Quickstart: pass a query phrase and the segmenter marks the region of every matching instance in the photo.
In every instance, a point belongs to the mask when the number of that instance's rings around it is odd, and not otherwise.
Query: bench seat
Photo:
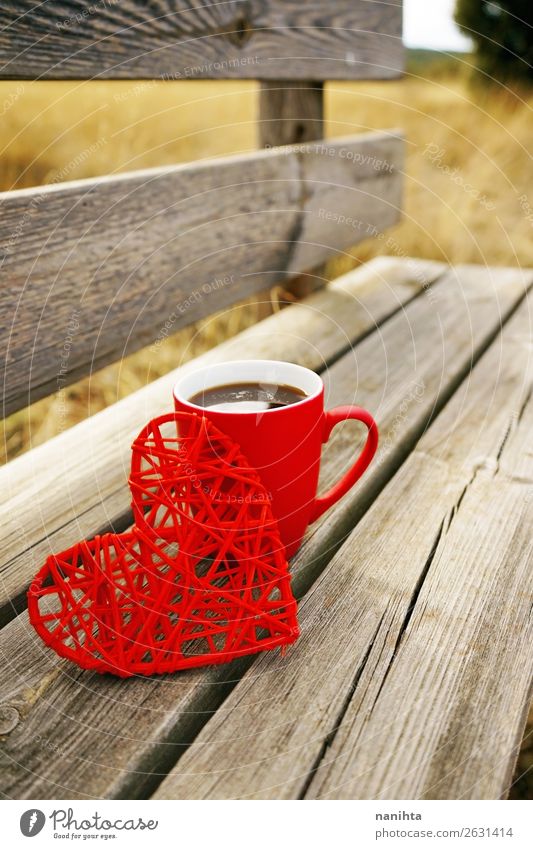
[[[507,793],[525,721],[532,667],[531,576],[527,518],[533,512],[531,455],[525,449],[533,417],[528,299],[533,273],[383,257],[353,271],[303,301],[282,311],[16,460],[0,472],[2,553],[0,757],[3,794],[23,798],[493,798]],[[219,667],[127,682],[82,671],[51,653],[30,629],[25,608],[26,587],[46,556],[98,531],[126,529],[131,522],[127,482],[130,442],[148,419],[171,408],[171,388],[178,375],[201,364],[245,357],[272,357],[301,363],[324,375],[327,407],[355,401],[373,411],[382,432],[377,458],[360,484],[312,527],[292,563],[294,589],[300,600],[301,640],[282,658],[274,652]],[[328,486],[350,465],[356,432],[349,423],[339,428],[324,452],[320,487]]]

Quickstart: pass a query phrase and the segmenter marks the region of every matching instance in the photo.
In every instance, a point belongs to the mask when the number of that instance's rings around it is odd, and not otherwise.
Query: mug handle
[[[337,407],[324,413],[324,430],[322,439],[323,443],[327,442],[334,426],[340,422],[352,419],[363,422],[368,428],[367,440],[360,454],[353,465],[335,485],[322,496],[315,498],[311,513],[310,522],[317,520],[323,513],[337,502],[355,483],[362,475],[371,461],[376,451],[378,443],[378,429],[376,423],[370,413],[362,408],[350,405]]]

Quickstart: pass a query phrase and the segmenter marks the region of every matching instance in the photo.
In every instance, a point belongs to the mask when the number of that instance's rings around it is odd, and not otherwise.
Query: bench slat
[[[321,576],[299,608],[303,635],[286,660],[263,656],[245,676],[160,787],[156,798],[237,797],[312,798],[496,798],[507,790],[525,720],[533,660],[531,541],[527,532],[531,528],[533,464],[524,451],[532,420],[530,334],[530,304],[525,303],[432,426]],[[527,482],[531,496],[524,504]]]
[[[106,529],[123,530],[131,520],[129,492],[127,486],[131,443],[147,420],[170,410],[173,383],[191,369],[229,359],[277,357],[319,370],[423,290],[445,268],[437,263],[411,260],[403,261],[384,257],[373,261],[344,276],[302,303],[291,306],[126,398],[10,463],[0,471],[0,537],[3,543],[0,558],[0,622],[13,616],[12,602],[18,608],[30,580],[48,554],[64,549],[83,536],[91,536]]]
[[[401,0],[337,0],[330,4],[315,0],[231,0],[220,3],[169,1],[148,4],[139,0],[108,0],[91,4],[48,0],[43,4],[19,2],[3,2],[0,14],[0,76],[12,79],[154,78],[173,79],[214,78],[266,79],[284,77],[295,79],[351,79],[396,77],[402,69],[403,52],[401,40]]]
[[[435,427],[421,448],[431,457],[413,458],[411,475],[404,482],[404,496],[426,474],[432,480],[424,492],[437,503],[446,522],[408,623],[403,626],[400,646],[388,670],[380,660],[380,697],[371,703],[369,691],[363,704],[358,693],[344,717],[338,733],[311,785],[308,795],[348,798],[354,793],[377,798],[495,799],[508,794],[524,730],[533,673],[533,619],[530,612],[533,595],[533,456],[526,450],[533,432],[533,369],[528,349],[532,318],[524,307],[504,335],[504,355],[496,348],[472,377],[470,386]],[[467,466],[471,479],[453,480],[453,470],[446,469],[455,500],[439,498],[444,477],[442,444],[447,439],[461,441],[462,456],[469,449]],[[495,376],[502,382],[488,405],[486,399],[496,384]],[[364,705],[373,705],[364,722],[354,713],[366,711]],[[487,419],[494,417],[496,427],[487,429]],[[460,421],[456,420],[460,402],[464,405]],[[408,521],[406,511],[398,520]]]
[[[0,644],[4,657],[9,660],[0,676],[4,703],[14,707],[22,718],[4,737],[1,748],[5,792],[19,797],[130,796],[147,794],[173,763],[234,685],[239,675],[252,661],[212,670],[196,671],[160,679],[122,682],[83,673],[50,655],[28,629],[27,617],[23,614],[0,632]],[[347,401],[356,386],[358,401],[376,411],[382,430],[385,457],[345,502],[349,526],[353,526],[376,487],[383,486],[424,428],[432,412],[440,406],[497,332],[499,325],[523,294],[524,277],[510,272],[491,282],[459,270],[458,274],[451,273],[383,325],[379,333],[371,334],[332,366],[328,376],[328,403]],[[328,538],[331,553],[338,545],[339,507],[319,523],[322,533],[314,532],[310,537],[322,546],[316,559],[324,561]],[[338,472],[337,459],[344,468],[353,454],[353,436],[338,436],[335,452],[327,451],[324,460],[326,480]],[[301,591],[316,568],[313,544],[308,542],[303,554],[295,559],[297,591]],[[420,401],[409,405],[405,413],[405,433],[399,431],[396,420],[399,400],[410,396],[414,382],[423,380],[425,389]]]
[[[0,194],[0,238],[3,286],[0,292],[0,311],[8,319],[0,332],[0,343],[6,351],[3,404],[4,416],[156,340],[291,276],[310,269],[331,256],[399,220],[403,140],[396,134],[373,133],[213,160]]]

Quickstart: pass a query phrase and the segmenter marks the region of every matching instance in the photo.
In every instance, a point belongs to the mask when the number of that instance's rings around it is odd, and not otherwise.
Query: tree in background
[[[497,79],[515,78],[533,81],[533,0],[456,0],[455,19],[463,32],[473,40],[476,52],[478,68]]]

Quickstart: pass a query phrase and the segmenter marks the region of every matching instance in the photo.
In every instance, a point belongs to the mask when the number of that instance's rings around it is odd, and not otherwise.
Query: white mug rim
[[[284,361],[259,359],[242,359],[240,360],[230,360],[205,366],[189,372],[178,380],[173,387],[173,396],[177,402],[203,414],[209,413],[209,409],[190,402],[190,397],[199,392],[218,385],[226,385],[217,378],[216,373],[226,373],[228,377],[227,383],[230,384],[244,379],[238,373],[239,368],[249,373],[248,379],[252,381],[264,379],[270,382],[283,382],[280,380],[263,376],[249,377],[251,373],[271,370],[300,376],[302,380],[286,379],[286,385],[295,386],[306,394],[304,398],[284,407],[263,411],[260,416],[269,416],[299,407],[317,398],[323,391],[323,383],[319,375],[304,366]],[[211,414],[220,415],[258,416],[256,411],[227,411],[211,410]]]

